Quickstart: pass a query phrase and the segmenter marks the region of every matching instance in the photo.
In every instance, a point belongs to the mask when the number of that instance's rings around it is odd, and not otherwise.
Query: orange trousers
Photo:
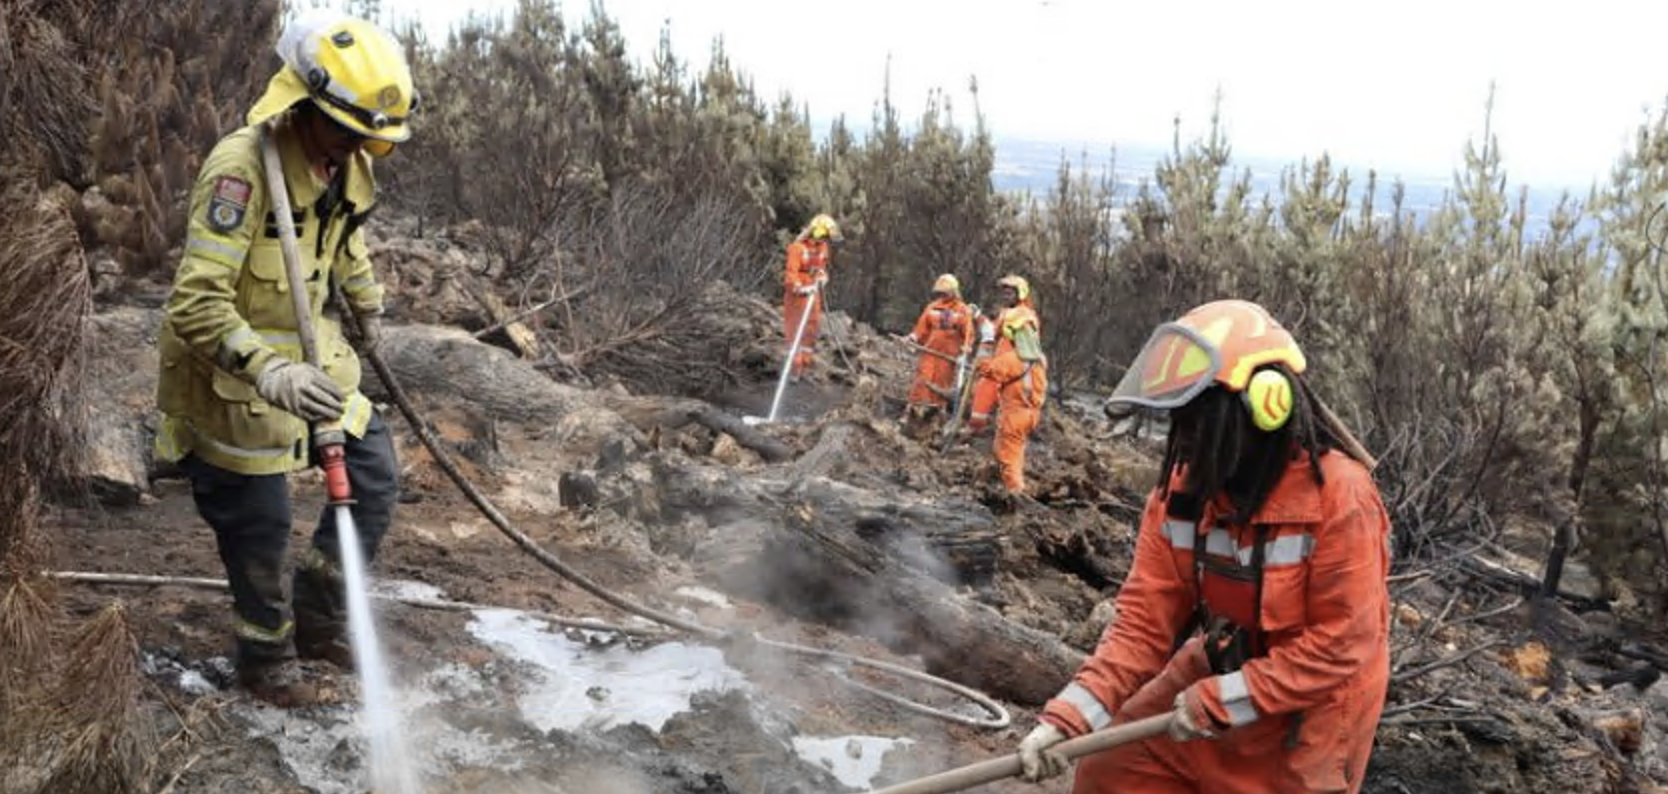
[[[984,430],[989,424],[996,411],[999,399],[999,385],[993,378],[981,377],[975,381],[968,423],[970,431],[977,432]]]
[[[907,399],[910,404],[948,408],[952,403],[957,368],[956,364],[938,357],[923,353],[919,357],[915,379]],[[956,351],[951,351],[949,355],[954,355]]]
[[[1040,415],[1040,409],[1018,404],[1009,404],[1001,406],[993,451],[1001,469],[1001,477],[1008,492],[1015,494],[1023,493],[1025,488],[1024,458],[1029,436],[1037,426]]]
[[[816,342],[819,338],[822,307],[820,300],[813,304],[813,299],[820,298],[820,293],[801,295],[789,290],[784,298],[785,349],[791,349],[803,314],[808,310],[812,313],[806,321],[799,348],[791,367],[792,375],[802,376],[814,363]]]
[[[1361,789],[1383,703],[1382,690],[1386,675],[1366,674],[1361,683],[1334,694],[1328,701],[1302,715],[1271,718],[1229,732],[1214,740],[1202,739],[1177,744],[1164,735],[1083,758],[1076,766],[1073,794],[1322,794],[1353,794]],[[1175,656],[1165,671],[1144,686],[1118,710],[1116,725],[1171,711],[1176,695],[1210,673],[1197,637]]]

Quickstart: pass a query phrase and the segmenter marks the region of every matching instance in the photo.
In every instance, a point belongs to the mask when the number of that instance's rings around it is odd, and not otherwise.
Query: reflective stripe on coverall
[[[1250,525],[1219,529],[1209,506],[1200,523],[1170,517],[1156,491],[1148,501],[1139,531],[1135,563],[1117,598],[1117,617],[1072,682],[1045,707],[1043,718],[1072,736],[1169,711],[1176,694],[1190,687],[1213,719],[1231,727],[1217,739],[1176,744],[1164,736],[1087,758],[1077,767],[1076,794],[1202,792],[1257,794],[1280,792],[1359,792],[1389,683],[1389,522],[1379,494],[1366,469],[1342,453],[1328,452],[1320,458],[1325,485],[1315,483],[1305,458],[1294,461]],[[1251,558],[1250,541],[1257,526],[1266,528],[1260,626],[1266,651],[1235,670],[1212,675],[1196,638],[1172,656],[1171,652],[1197,601],[1194,548],[1202,541],[1206,555],[1245,562]]]
[[[1008,492],[1018,494],[1025,490],[1024,456],[1029,437],[1037,425],[1046,395],[1046,363],[1044,359],[1025,361],[1016,345],[1016,336],[1023,333],[1037,335],[1039,324],[1035,313],[1026,303],[1004,310],[998,319],[998,340],[995,354],[985,366],[985,376],[999,387],[998,425],[993,452],[1001,468],[1002,480]]]
[[[811,286],[826,276],[829,259],[829,242],[820,240],[806,239],[793,241],[788,247],[784,280],[785,289],[783,314],[785,330],[785,346],[791,347],[803,313],[809,308],[811,315],[806,322],[799,350],[792,364],[792,375],[799,376],[814,363],[816,342],[820,334],[820,324],[823,308],[820,294],[804,295],[797,294],[797,290]]]
[[[911,335],[911,340],[922,347],[953,358],[962,356],[971,346],[975,332],[971,315],[966,304],[958,298],[951,296],[931,302],[922,312]],[[908,402],[914,405],[945,407],[950,406],[956,382],[957,364],[953,361],[923,352],[918,357],[916,377],[908,396]]]

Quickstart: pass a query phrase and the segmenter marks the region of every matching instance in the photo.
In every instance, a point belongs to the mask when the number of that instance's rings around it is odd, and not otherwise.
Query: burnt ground
[[[889,761],[887,779],[902,779],[1006,752],[1017,739],[1013,729],[992,734],[915,716],[844,686],[811,666],[789,659],[731,659],[752,684],[751,692],[704,695],[657,733],[630,724],[592,735],[540,730],[515,713],[514,702],[524,681],[487,645],[470,637],[468,615],[389,605],[382,611],[384,641],[401,677],[408,682],[436,669],[462,667],[503,690],[447,711],[431,707],[422,716],[515,748],[480,764],[452,763],[429,792],[506,792],[581,791],[601,785],[612,792],[813,792],[849,790],[782,748],[788,735],[911,737],[920,744]],[[135,588],[64,586],[62,600],[73,613],[88,614],[117,597],[125,601],[136,638],[154,672],[147,691],[159,739],[173,739],[164,764],[179,774],[173,792],[298,792],[318,790],[303,784],[270,733],[315,724],[340,727],[348,718],[345,708],[319,708],[275,730],[271,709],[253,705],[229,682],[229,598],[220,592],[178,587]],[[400,506],[396,526],[375,565],[378,578],[433,585],[450,599],[572,616],[619,617],[616,613],[519,553],[456,494],[407,474],[408,502]],[[60,507],[49,518],[55,569],[222,578],[212,535],[196,516],[184,481],[160,479],[143,507]],[[674,595],[677,586],[700,583],[631,552],[617,536],[580,516],[516,512],[510,518],[537,540],[598,582],[660,608],[688,610],[706,622],[747,624],[766,636],[918,666],[874,642],[774,615],[768,607],[732,600],[733,608],[720,609]],[[306,543],[321,505],[315,485],[301,475],[295,484],[297,522],[291,548]],[[347,785],[363,769],[349,740],[332,749],[328,769]],[[315,671],[347,700],[355,688],[351,679],[322,664]],[[217,691],[189,691],[178,685],[181,670],[198,671]],[[899,689],[932,702],[936,695]],[[1015,785],[990,790],[1033,790]]]
[[[798,662],[738,660],[753,687],[751,693],[703,696],[657,734],[639,726],[614,727],[600,735],[539,730],[514,712],[520,680],[492,650],[469,634],[471,616],[390,605],[384,612],[384,638],[405,679],[447,666],[470,670],[501,690],[488,699],[427,715],[515,749],[481,763],[453,762],[432,791],[577,791],[612,780],[618,791],[848,791],[782,748],[787,735],[912,737],[918,744],[891,757],[876,785],[1007,753],[1031,723],[1031,711],[1013,705],[1016,727],[992,733],[916,717],[850,689]],[[1653,790],[1640,771],[1656,748],[1650,717],[1618,735],[1594,727],[1595,716],[1652,707],[1630,684],[1608,690],[1566,681],[1564,695],[1550,694],[1552,672],[1519,669],[1510,653],[1530,642],[1522,609],[1460,629],[1438,630],[1430,659],[1486,641],[1502,641],[1507,655],[1486,653],[1393,689],[1392,706],[1445,693],[1443,711],[1414,710],[1386,721],[1364,790],[1371,792],[1548,792]],[[174,736],[183,714],[190,730],[169,753],[178,792],[306,792],[275,742],[249,726],[269,725],[226,680],[228,600],[220,593],[198,590],[64,587],[65,604],[87,613],[117,596],[126,601],[139,644],[160,669],[150,690],[160,736]],[[1043,482],[1068,508],[1001,517],[1010,543],[990,597],[1015,621],[1050,629],[1087,649],[1101,624],[1087,613],[1113,592],[1128,550],[1127,505],[1108,494],[1079,494],[1094,466],[1055,460]],[[456,600],[576,616],[618,616],[513,549],[434,473],[420,470],[423,455],[410,449],[406,504],[377,564],[378,578],[430,584]],[[732,598],[733,608],[720,609],[674,595],[678,586],[702,584],[698,573],[644,554],[630,527],[589,514],[520,510],[511,520],[587,575],[655,606],[686,609],[713,623],[742,622],[768,636],[908,663],[875,641],[786,617],[769,607]],[[195,516],[184,482],[160,479],[146,505],[120,508],[78,507],[55,510],[50,526],[57,569],[221,577],[211,535]],[[1449,593],[1433,585],[1405,592],[1402,628],[1421,630]],[[299,476],[295,546],[304,543],[319,506],[316,481]],[[199,670],[222,690],[192,694],[177,686],[178,668]],[[957,449],[946,458],[972,475],[989,473],[978,451]],[[333,770],[351,780],[359,766],[350,742],[342,742]],[[1043,438],[1035,457],[1054,459],[1073,445]],[[348,717],[339,709],[316,719],[340,726]],[[1038,788],[1009,782],[986,790],[1034,791]],[[1099,553],[1083,536],[1099,533]],[[1058,781],[1039,790],[1068,790]]]
[[[1153,440],[1113,433],[1090,400],[1062,394],[1051,402],[1029,458],[1038,504],[1013,507],[998,498],[988,436],[946,448],[898,423],[910,356],[879,334],[835,316],[848,356],[829,350],[817,375],[791,388],[782,423],[756,432],[788,449],[788,460],[770,464],[736,437],[696,424],[647,428],[622,419],[622,401],[660,398],[587,384],[541,397],[537,410],[515,411],[516,394],[493,402],[493,383],[431,378],[415,390],[433,428],[520,528],[590,578],[652,606],[779,639],[861,654],[919,669],[924,663],[891,619],[823,621],[815,604],[762,603],[737,584],[724,541],[749,520],[776,534],[797,529],[742,502],[723,521],[676,502],[695,484],[773,495],[806,482],[886,503],[917,499],[977,528],[955,538],[934,537],[933,574],[953,586],[944,597],[988,606],[1006,619],[1088,652],[1110,616],[1107,604],[1127,570],[1139,506],[1156,461]],[[702,693],[657,730],[620,720],[551,728],[549,676],[483,631],[487,616],[385,605],[382,634],[403,687],[422,696],[410,705],[419,764],[430,770],[429,793],[829,792],[854,790],[793,752],[794,739],[866,736],[913,741],[886,754],[877,786],[1008,753],[1034,722],[1034,708],[1010,703],[1014,726],[988,732],[916,716],[841,683],[839,674],[803,661],[682,644],[573,631],[541,633],[539,643],[571,642],[578,660],[625,667],[650,654],[674,652],[687,668],[735,674],[746,684]],[[1660,625],[1627,610],[1523,606],[1519,589],[1460,565],[1404,559],[1396,584],[1395,681],[1365,792],[1649,792],[1668,777],[1668,685],[1657,681],[1668,662]],[[219,792],[363,794],[365,755],[352,723],[352,678],[319,669],[345,703],[287,714],[255,705],[229,685],[229,599],[206,589],[64,585],[58,602],[82,616],[118,598],[124,602],[148,672],[144,701],[157,741],[158,783],[179,794]],[[95,484],[109,506],[76,501],[53,508],[46,528],[55,569],[219,578],[223,576],[210,532],[197,518],[184,482],[148,470],[143,454],[155,314],[106,318],[100,362],[113,389],[100,443],[120,487]],[[388,412],[401,446],[405,500],[373,573],[380,581],[437,588],[448,598],[499,607],[620,621],[624,617],[544,569],[498,534],[443,477],[400,417]],[[767,413],[774,385],[775,309],[764,301],[738,295],[733,302],[758,330],[753,372],[711,400],[736,418]],[[452,297],[427,295],[424,315],[392,318],[420,337],[461,322],[447,306],[472,292],[451,285]],[[320,506],[318,477],[298,474],[295,546],[303,544]],[[1544,529],[1522,523],[1487,554],[1533,554]],[[586,692],[601,713],[628,711],[632,685]],[[594,486],[593,499],[577,505],[559,483],[577,473]],[[397,253],[407,276],[421,268],[421,243],[396,241]],[[1057,781],[1039,787],[1010,782],[984,788],[993,792],[1068,791]],[[956,704],[892,681],[887,686],[941,706]],[[847,742],[848,761],[871,760],[878,749]],[[977,676],[988,661],[970,653],[959,672]],[[689,587],[722,593],[724,606]]]

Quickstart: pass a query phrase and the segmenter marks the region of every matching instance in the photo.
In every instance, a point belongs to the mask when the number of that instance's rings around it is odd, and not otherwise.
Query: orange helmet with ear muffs
[[[1292,336],[1262,307],[1247,300],[1221,300],[1198,306],[1178,320],[1158,326],[1107,401],[1109,410],[1139,407],[1166,410],[1183,407],[1213,384],[1240,395],[1256,426],[1267,433],[1277,430],[1288,422],[1295,402],[1294,386],[1274,365],[1279,363],[1297,375],[1306,369],[1306,359]]]

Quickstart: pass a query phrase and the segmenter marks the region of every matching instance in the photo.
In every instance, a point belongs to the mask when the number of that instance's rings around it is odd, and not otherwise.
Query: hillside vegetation
[[[1322,154],[1286,169],[1277,193],[1257,195],[1214,118],[1196,137],[1177,130],[1174,149],[1132,196],[1062,160],[1056,184],[1043,195],[1001,194],[992,188],[993,135],[978,107],[957,108],[941,93],[911,113],[880,87],[874,116],[860,133],[842,119],[819,135],[794,97],[763,98],[718,45],[699,70],[663,42],[648,63],[637,62],[602,5],[577,26],[553,0],[523,0],[509,19],[468,23],[442,40],[402,31],[426,101],[416,136],[383,169],[388,211],[414,218],[418,235],[463,226],[490,242],[487,275],[510,304],[559,303],[529,320],[570,374],[609,373],[650,386],[703,356],[703,324],[725,310],[699,287],[714,280],[773,294],[781,244],[815,212],[832,212],[847,230],[829,305],[881,328],[902,329],[918,309],[934,273],[956,271],[975,297],[1002,272],[1022,272],[1035,284],[1053,368],[1067,388],[1105,388],[1156,323],[1206,299],[1233,294],[1265,303],[1300,335],[1322,392],[1384,460],[1380,472],[1405,556],[1491,537],[1506,515],[1527,515],[1557,529],[1554,548],[1578,548],[1606,578],[1613,596],[1656,596],[1668,534],[1659,506],[1664,492],[1663,337],[1668,327],[1658,211],[1668,193],[1668,119],[1650,121],[1586,196],[1566,196],[1541,233],[1527,233],[1524,188],[1513,184],[1486,108],[1444,204],[1416,219],[1380,174],[1349,174]],[[235,10],[204,0],[158,6],[85,71],[84,134],[50,137],[31,150],[39,185],[71,212],[99,275],[165,282],[177,256],[183,196],[210,143],[236,125],[275,64],[269,45],[281,9],[271,0]],[[376,15],[376,2],[357,2],[353,10]]]

